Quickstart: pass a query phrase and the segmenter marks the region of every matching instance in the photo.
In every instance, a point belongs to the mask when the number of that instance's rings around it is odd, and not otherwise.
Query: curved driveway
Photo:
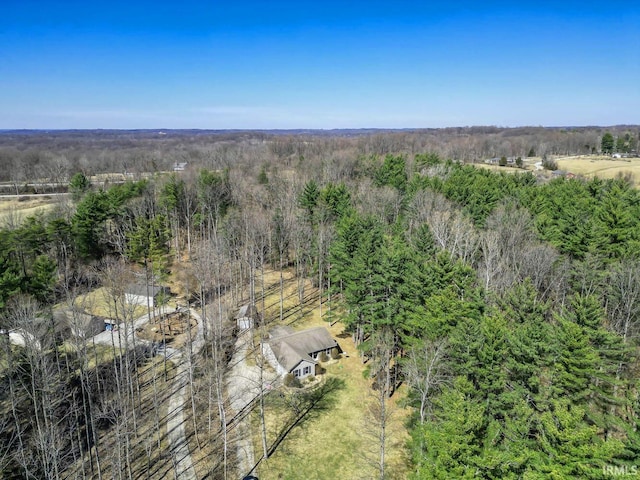
[[[170,450],[177,480],[196,480],[196,474],[185,433],[184,407],[186,402],[186,394],[189,383],[189,370],[192,364],[191,360],[193,355],[198,354],[204,344],[202,317],[194,310],[190,308],[190,313],[197,321],[197,329],[191,343],[179,349],[167,347],[164,350],[164,355],[172,360],[177,366],[172,393],[169,398],[167,418],[167,432]],[[134,333],[137,328],[148,322],[152,315],[151,313],[140,317],[134,321],[132,325],[118,324],[116,330],[103,332],[93,337],[93,342],[98,344],[111,345],[117,348],[124,348],[129,344],[133,345],[134,339]],[[157,314],[170,313],[169,309],[162,307],[153,313]],[[143,344],[151,344],[151,341],[136,338],[134,342]]]

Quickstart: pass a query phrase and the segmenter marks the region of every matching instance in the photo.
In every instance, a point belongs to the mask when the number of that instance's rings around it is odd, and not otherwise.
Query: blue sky
[[[595,3],[554,1],[510,2],[317,1],[222,2],[217,0],[180,2],[3,0],[0,16],[0,128],[261,128],[398,128],[482,125],[607,125],[640,122],[640,3],[612,1]]]

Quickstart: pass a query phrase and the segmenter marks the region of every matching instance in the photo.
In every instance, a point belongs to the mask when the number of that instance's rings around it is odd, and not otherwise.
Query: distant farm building
[[[325,353],[328,357],[334,347],[340,352],[341,348],[325,327],[317,327],[297,332],[293,332],[290,328],[281,327],[271,331],[270,337],[263,345],[263,354],[267,360],[280,375],[292,374],[297,378],[304,378],[311,375],[316,375],[320,357]]]
[[[255,305],[248,304],[241,307],[238,313],[235,318],[236,322],[237,330],[242,331],[247,330],[253,328],[256,324],[260,322],[260,315]]]
[[[178,171],[184,171],[186,168],[188,164],[187,162],[176,162],[173,167],[173,171],[177,172]]]

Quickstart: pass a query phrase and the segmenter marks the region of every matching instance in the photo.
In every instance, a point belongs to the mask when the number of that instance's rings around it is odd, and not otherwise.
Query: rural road
[[[70,193],[42,193],[38,194],[4,194],[0,195],[0,199],[18,199],[23,197],[35,199],[36,198],[41,198],[57,196],[70,196]]]

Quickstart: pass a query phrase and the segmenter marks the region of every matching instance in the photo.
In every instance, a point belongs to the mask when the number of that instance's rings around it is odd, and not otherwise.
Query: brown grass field
[[[601,179],[608,179],[621,177],[625,177],[631,180],[636,187],[640,186],[640,158],[628,158],[614,159],[608,156],[582,155],[584,156],[576,156],[558,157],[554,158],[557,164],[559,169],[575,175],[589,179],[597,177]],[[475,164],[478,167],[490,170],[496,172],[514,173],[530,172],[535,171],[535,163],[541,161],[538,157],[524,160],[524,169],[479,163]],[[536,172],[546,177],[551,177],[550,172],[544,170]]]
[[[640,158],[626,158],[616,159],[606,156],[572,156],[568,157],[560,157],[556,159],[559,168],[566,171],[589,178],[597,177],[602,179],[606,179],[629,175],[636,186],[640,185]]]
[[[39,213],[44,213],[52,209],[60,202],[60,198],[44,195],[42,197],[34,198],[35,197],[0,198],[0,228],[9,226],[18,225],[24,221],[27,217],[35,215]]]

